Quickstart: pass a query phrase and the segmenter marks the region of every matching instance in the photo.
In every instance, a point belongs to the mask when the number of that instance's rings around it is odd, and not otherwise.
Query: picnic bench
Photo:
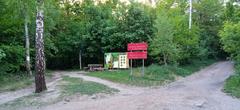
[[[88,64],[89,71],[103,71],[104,70],[103,65],[104,64]]]

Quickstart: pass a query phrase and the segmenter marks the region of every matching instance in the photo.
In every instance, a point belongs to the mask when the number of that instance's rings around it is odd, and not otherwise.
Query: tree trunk
[[[164,52],[163,54],[163,57],[165,66],[167,66],[167,56]]]
[[[24,25],[25,29],[25,41],[26,55],[26,67],[27,73],[28,75],[32,75],[31,67],[30,58],[30,44],[29,40],[28,25],[27,16],[25,13],[25,21]]]
[[[47,89],[46,87],[45,76],[45,63],[44,46],[44,41],[43,37],[44,29],[44,23],[43,6],[43,0],[37,0],[37,9],[36,26],[36,37],[35,41],[36,51],[36,61],[35,68],[36,72],[35,77],[35,84],[36,88],[35,92],[38,93],[39,93]]]
[[[191,30],[192,26],[192,0],[189,0],[189,30]]]
[[[81,71],[82,69],[82,50],[80,48],[79,55],[79,65]]]

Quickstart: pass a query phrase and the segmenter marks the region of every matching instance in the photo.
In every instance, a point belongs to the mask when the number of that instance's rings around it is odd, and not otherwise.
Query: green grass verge
[[[192,62],[188,64],[178,66],[181,68],[188,71],[187,73],[183,74],[180,75],[182,76],[186,76],[191,75],[191,74],[200,70],[218,61],[219,60],[213,59],[207,59],[203,60],[192,60]]]
[[[133,76],[131,79],[129,76],[130,70],[122,70],[110,71],[92,72],[87,75],[109,80],[115,82],[120,83],[137,86],[156,86],[160,85],[174,81],[176,77],[180,76],[184,77],[189,75],[199,70],[216,62],[216,60],[207,59],[209,60],[207,60],[194,60],[191,64],[179,66],[170,66],[172,65],[166,66],[152,65],[145,68],[145,73],[144,77],[141,77],[141,68],[134,68],[133,71]]]
[[[61,85],[60,85],[62,89],[64,95],[73,95],[77,93],[78,93],[82,95],[91,95],[99,93],[108,93],[106,94],[117,92],[118,90],[111,88],[110,88],[105,85],[93,82],[87,81],[82,80],[84,79],[79,78],[75,78],[67,76],[63,76],[63,81],[65,82]]]
[[[238,98],[240,98],[240,74],[235,74],[237,75],[234,75],[228,78],[225,83],[224,88],[224,92],[229,93],[229,94]]]
[[[14,91],[15,90],[24,88],[33,84],[34,82],[34,74],[33,76],[29,76],[25,73],[24,72],[20,72],[18,73],[14,73],[16,74],[12,73],[12,74],[8,73],[0,74],[0,92],[10,91]],[[47,79],[48,78],[50,78],[54,75],[52,75],[53,72],[49,70],[47,70],[45,75]]]
[[[30,77],[25,75],[4,75],[6,76],[1,76],[0,81],[0,92],[11,91],[12,91],[26,87],[30,85],[35,81],[32,80],[34,79]]]

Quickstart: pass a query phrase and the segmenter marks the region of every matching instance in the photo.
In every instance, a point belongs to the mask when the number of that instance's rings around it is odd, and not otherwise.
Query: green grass
[[[115,82],[125,84],[136,86],[156,86],[160,85],[174,81],[176,77],[180,76],[184,77],[189,75],[199,70],[216,62],[216,60],[205,60],[199,61],[201,60],[196,60],[192,63],[188,65],[178,66],[170,66],[172,65],[167,66],[153,65],[146,67],[145,68],[145,73],[144,77],[141,77],[141,68],[134,68],[133,71],[133,76],[131,79],[129,76],[130,70],[122,70],[110,71],[92,72],[87,75],[109,80]]]
[[[105,85],[93,82],[88,81],[84,81],[84,80],[80,78],[76,78],[65,76],[63,76],[63,81],[66,83],[64,83],[61,85],[60,85],[62,89],[64,95],[73,95],[77,93],[81,94],[82,95],[91,95],[99,93],[108,93],[106,94],[117,92],[118,90],[111,88],[110,88]]]
[[[88,74],[88,75],[97,77],[109,80],[115,82],[132,85],[137,86],[155,86],[163,84],[169,82],[173,81],[175,78],[174,71],[170,70],[166,67],[162,66],[153,65],[145,68],[145,73],[144,77],[141,77],[141,68],[137,68],[133,69],[133,75],[132,79],[129,75],[130,74],[130,70],[109,71],[99,72],[95,72]]]
[[[30,77],[25,75],[4,75],[6,76],[1,76],[0,81],[0,92],[11,91],[13,91],[19,89],[24,88],[30,85],[35,81],[32,80],[34,79]]]
[[[187,76],[195,72],[201,70],[199,69],[203,69],[203,68],[208,66],[218,61],[215,59],[206,59],[204,60],[192,60],[192,62],[188,64],[182,65],[179,66],[179,67],[184,69],[188,71],[189,74],[183,74],[180,76]]]
[[[238,98],[240,98],[240,74],[235,74],[237,75],[234,75],[228,78],[225,83],[224,87],[224,91],[227,93],[229,93],[229,94]]]
[[[33,76],[30,76],[23,72],[19,72],[19,73],[12,74],[8,73],[10,74],[4,73],[6,74],[0,74],[0,92],[10,91],[14,91],[15,90],[24,88],[33,84],[34,82],[34,73]],[[47,70],[45,75],[47,79],[48,78],[50,78],[54,75],[52,75],[53,72],[49,70]]]

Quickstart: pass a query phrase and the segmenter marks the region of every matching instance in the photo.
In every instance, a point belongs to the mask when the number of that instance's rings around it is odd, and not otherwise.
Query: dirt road
[[[157,88],[153,89],[148,89],[140,90],[136,93],[136,88],[132,89],[127,87],[129,93],[125,94],[119,94],[109,97],[101,99],[97,99],[82,101],[72,101],[66,104],[58,103],[54,105],[50,105],[40,109],[47,110],[240,110],[240,99],[235,99],[227,95],[221,91],[225,79],[230,76],[233,72],[233,65],[229,62],[219,62],[204,69],[200,71],[193,75],[170,84],[164,87]],[[92,78],[85,78],[86,80]]]

